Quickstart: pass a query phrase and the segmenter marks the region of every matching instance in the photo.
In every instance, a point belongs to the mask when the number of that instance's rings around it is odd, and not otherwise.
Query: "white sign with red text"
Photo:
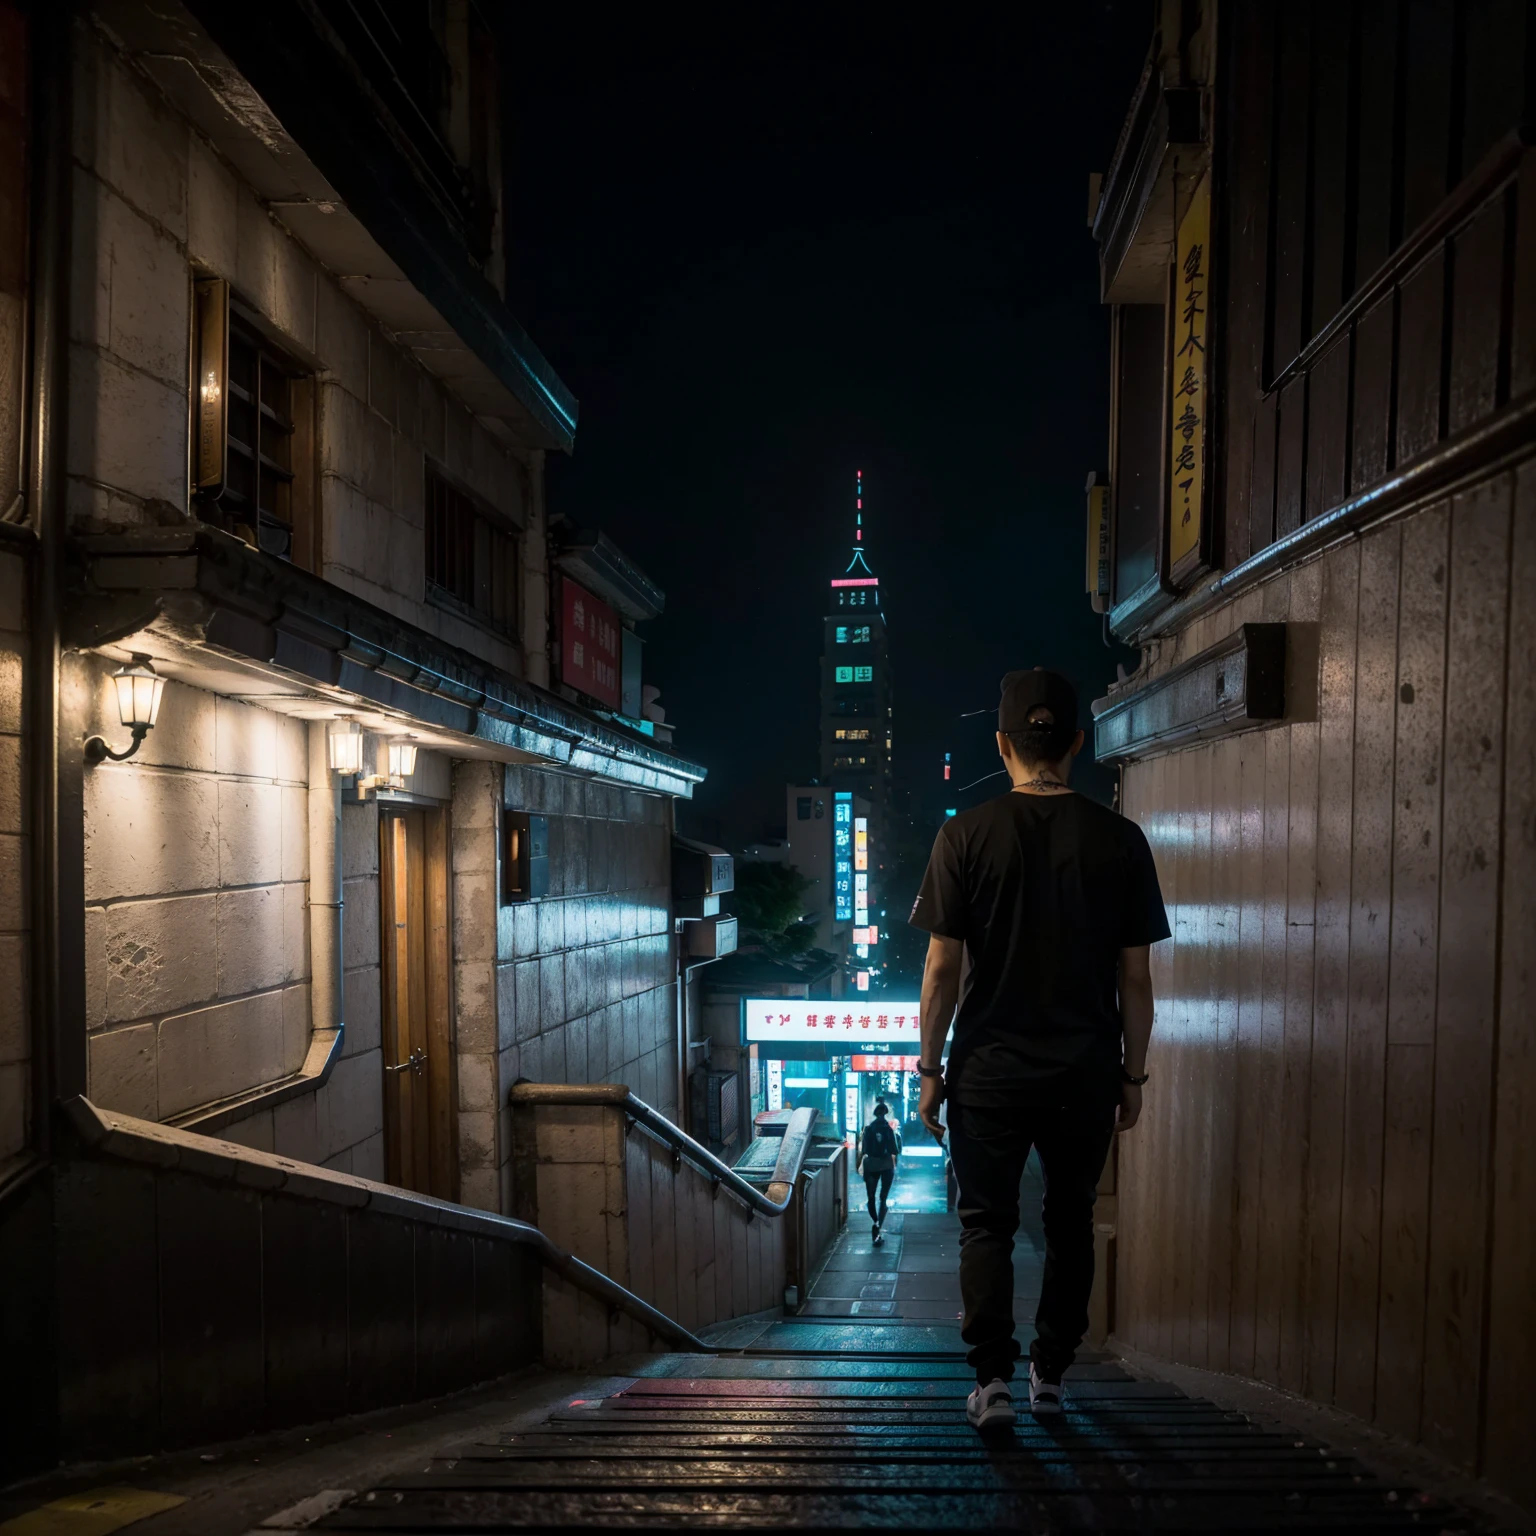
[[[789,999],[748,999],[744,1000],[747,1042],[806,1042],[847,1041],[856,1049],[882,1043],[916,1044],[920,1037],[918,1001],[884,997],[861,997],[855,1002],[820,1002]]]

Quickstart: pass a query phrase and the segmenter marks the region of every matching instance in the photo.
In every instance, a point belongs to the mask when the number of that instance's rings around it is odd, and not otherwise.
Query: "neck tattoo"
[[[1068,791],[1068,786],[1062,781],[1047,777],[1038,777],[1023,781],[1013,787],[1020,790],[1053,791]]]

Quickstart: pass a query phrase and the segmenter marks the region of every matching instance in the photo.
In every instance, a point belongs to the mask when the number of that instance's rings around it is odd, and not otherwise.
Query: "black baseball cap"
[[[1039,668],[1009,672],[1002,680],[997,729],[1005,733],[1023,730],[1029,722],[1031,711],[1042,707],[1050,711],[1054,726],[1073,731],[1077,730],[1078,714],[1077,696],[1073,685],[1059,673]]]

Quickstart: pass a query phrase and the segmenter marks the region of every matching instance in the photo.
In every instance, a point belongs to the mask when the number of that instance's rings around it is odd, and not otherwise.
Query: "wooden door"
[[[383,1067],[387,1178],[392,1183],[441,1198],[457,1200],[456,1069],[451,1006],[448,895],[448,813],[442,810],[385,806],[380,810],[380,836]]]

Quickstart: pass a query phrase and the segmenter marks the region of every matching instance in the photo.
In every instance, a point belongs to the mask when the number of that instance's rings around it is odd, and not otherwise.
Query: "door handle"
[[[404,1062],[394,1065],[386,1065],[384,1069],[387,1073],[397,1073],[409,1071],[418,1076],[426,1062],[426,1054],[418,1049],[413,1051],[410,1057]]]

